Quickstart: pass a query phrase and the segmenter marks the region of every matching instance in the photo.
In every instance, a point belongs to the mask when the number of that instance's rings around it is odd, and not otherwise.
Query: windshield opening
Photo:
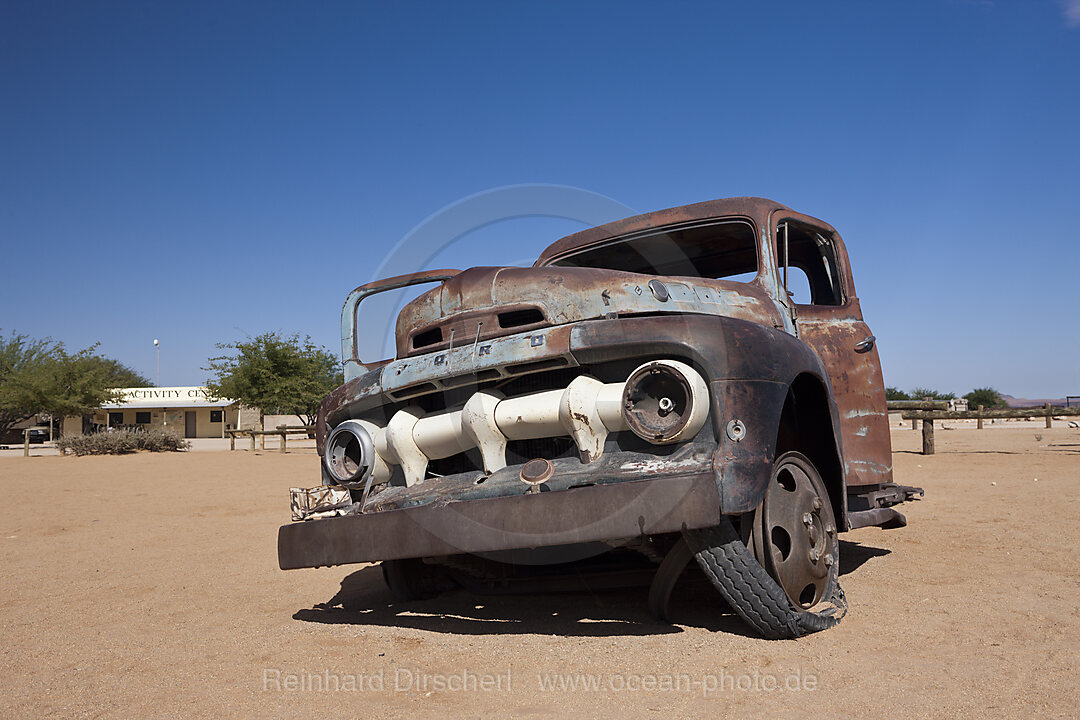
[[[758,264],[756,236],[753,225],[745,220],[728,220],[690,226],[662,228],[643,234],[618,239],[601,246],[587,249],[562,258],[552,263],[553,266],[599,268],[646,274],[735,280],[749,283],[757,274]]]

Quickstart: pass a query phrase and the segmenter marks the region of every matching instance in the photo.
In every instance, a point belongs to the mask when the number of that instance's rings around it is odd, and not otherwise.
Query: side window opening
[[[834,244],[830,238],[813,228],[786,221],[778,227],[777,245],[782,275],[785,261],[785,239],[787,256],[787,289],[797,304],[806,304],[835,306],[843,304],[843,295],[839,281],[838,266]]]
[[[732,280],[740,282],[750,282],[757,276],[758,262],[756,236],[753,226],[745,220],[727,220],[704,224],[664,229],[621,239],[576,253],[553,262],[552,266],[600,268],[645,274]]]
[[[787,289],[789,295],[795,304],[811,304],[812,300],[812,294],[809,279],[806,274],[801,268],[794,266],[789,266],[788,270]]]

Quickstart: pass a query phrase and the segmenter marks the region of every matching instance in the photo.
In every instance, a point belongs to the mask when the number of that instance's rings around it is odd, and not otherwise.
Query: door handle
[[[865,353],[869,351],[873,348],[876,341],[876,336],[870,335],[863,340],[857,343],[854,348],[857,353]]]

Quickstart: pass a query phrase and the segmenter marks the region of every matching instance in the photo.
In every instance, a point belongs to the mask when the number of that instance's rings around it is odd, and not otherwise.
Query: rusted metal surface
[[[570,485],[585,482],[606,488],[652,477],[691,472],[712,482],[717,511],[735,516],[760,506],[778,453],[797,448],[808,455],[822,476],[839,529],[849,528],[848,492],[887,486],[893,476],[887,413],[876,340],[863,320],[844,243],[830,225],[763,198],[730,198],[648,213],[570,235],[547,248],[531,268],[479,267],[461,271],[434,271],[363,285],[351,294],[341,316],[347,382],[328,396],[320,408],[315,432],[321,454],[330,429],[348,418],[380,424],[411,402],[447,410],[478,389],[496,389],[532,376],[540,388],[551,373],[597,374],[609,365],[663,359],[689,363],[708,384],[710,420],[697,438],[673,455],[626,455],[621,432],[610,437],[600,462],[587,464],[576,458],[536,457],[554,464],[540,491],[524,499],[523,461],[492,474],[464,470],[408,487],[395,480],[372,492],[366,515],[348,519],[350,531],[329,530],[329,520],[318,530],[281,530],[292,558],[304,554],[303,543],[333,542],[335,550],[307,556],[340,562],[409,557],[392,548],[412,527],[406,522],[376,519],[391,514],[424,509],[423,522],[453,523],[462,508],[499,499],[514,514],[518,501],[546,499],[545,514],[570,497],[588,497]],[[757,270],[749,282],[571,266],[573,254],[650,233],[733,219],[728,225],[751,227],[756,243]],[[356,306],[366,295],[419,282],[440,283],[402,308],[396,324],[396,359],[364,363],[357,356]],[[830,303],[796,304],[786,290],[788,255],[787,232],[792,222],[833,254]],[[539,515],[528,520],[554,528],[543,542],[579,542],[554,516]],[[425,554],[467,550],[424,539]],[[487,534],[473,545],[494,550],[499,541]],[[378,550],[349,548],[360,541],[373,542]],[[394,537],[374,541],[375,526]]]
[[[801,339],[814,349],[827,369],[835,403],[840,410],[840,426],[843,444],[848,460],[847,482],[851,485],[867,485],[892,482],[891,442],[881,368],[876,348],[866,353],[855,353],[854,345],[869,333],[855,302],[843,308],[801,308],[798,322]]]
[[[512,549],[562,545],[627,538],[715,525],[720,518],[715,486],[708,476],[698,475],[632,481],[600,486],[580,487],[564,492],[525,493],[523,484],[518,482],[521,494],[445,505],[426,505],[371,514],[310,521],[281,526],[278,538],[279,566],[286,569]]]
[[[519,472],[519,477],[521,481],[531,486],[530,491],[537,489],[536,486],[543,484],[552,478],[555,470],[554,465],[551,461],[545,458],[536,458],[524,464]]]
[[[557,458],[552,461],[552,476],[544,481],[544,492],[560,492],[587,485],[617,484],[623,481],[694,474],[710,474],[711,445],[704,443],[691,443],[680,447],[672,454],[660,457],[640,452],[618,451],[616,445],[595,462],[585,465],[575,458]],[[431,504],[435,506],[499,497],[515,496],[526,492],[528,488],[521,480],[521,471],[528,463],[518,466],[507,467],[490,474],[478,470],[443,478],[439,482],[410,486],[391,486],[378,495],[368,506],[369,513]]]
[[[889,529],[907,526],[906,517],[894,508],[876,508],[869,510],[849,512],[849,529],[856,529],[861,527],[876,526]]]
[[[782,322],[765,290],[757,286],[702,278],[667,279],[664,283],[665,293],[659,296],[649,288],[650,276],[605,269],[565,267],[507,268],[474,268],[461,273],[404,307],[397,320],[398,357],[481,344],[489,339],[526,332],[532,329],[618,315],[698,313],[720,315],[773,324]],[[507,327],[506,319],[530,320],[527,310],[534,310],[535,321]],[[416,337],[426,336],[432,342],[415,348]]]

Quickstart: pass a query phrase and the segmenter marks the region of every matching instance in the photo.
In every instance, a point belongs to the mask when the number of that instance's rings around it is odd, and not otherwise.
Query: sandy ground
[[[926,487],[927,500],[905,506],[910,526],[897,530],[860,529],[845,535],[841,571],[852,610],[838,628],[794,641],[771,642],[749,637],[712,589],[685,582],[676,593],[676,625],[653,623],[645,612],[645,590],[522,597],[477,597],[461,591],[423,602],[394,604],[374,565],[282,572],[276,566],[276,526],[288,520],[288,486],[315,483],[317,458],[310,452],[211,452],[102,458],[0,457],[0,580],[0,716],[494,717],[607,716],[659,718],[721,716],[915,717],[1008,716],[1075,717],[1080,689],[1079,530],[1073,514],[1080,503],[1080,430],[1031,426],[986,431],[939,431],[935,457],[917,455],[920,433],[893,428],[897,481]],[[580,672],[600,689],[567,689]],[[346,594],[356,611],[334,606]],[[548,673],[557,690],[540,686]]]

